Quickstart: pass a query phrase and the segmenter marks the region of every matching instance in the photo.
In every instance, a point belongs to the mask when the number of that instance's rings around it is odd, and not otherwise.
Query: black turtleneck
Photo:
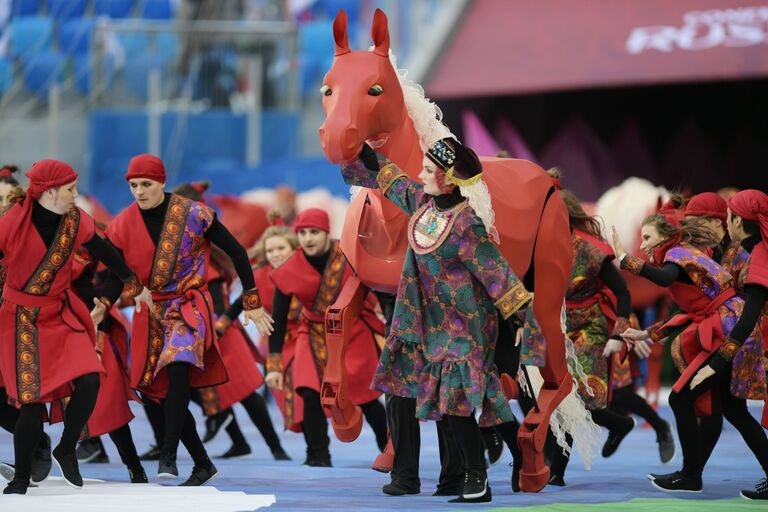
[[[215,216],[213,221],[205,233],[204,238],[217,246],[231,258],[244,290],[252,290],[255,286],[253,273],[246,250]],[[157,245],[160,237],[170,199],[171,194],[166,193],[163,202],[154,208],[139,211],[140,212],[152,241]]]
[[[740,317],[730,334],[729,337],[740,345],[744,343],[749,336],[753,331],[760,318],[762,312],[768,299],[768,288],[755,283],[751,283],[744,286],[744,306]],[[759,235],[753,235],[741,241],[742,247],[751,254],[755,246],[762,241],[762,237]],[[717,353],[710,363],[710,366],[717,371],[723,371],[731,366],[729,362],[723,358]]]
[[[93,237],[83,245],[94,258],[101,261],[112,271],[109,278],[104,283],[101,295],[108,297],[113,304],[122,293],[123,283],[128,281],[133,277],[133,273],[117,250],[94,232]],[[35,201],[32,210],[32,222],[47,248],[51,247],[63,216],[49,210]],[[73,282],[73,286],[90,310],[93,306],[93,298],[98,295],[91,281],[92,276],[88,273],[84,273],[81,277]]]
[[[439,210],[447,210],[452,208],[460,203],[466,199],[461,194],[459,187],[455,187],[452,192],[435,196],[433,196],[435,204]]]

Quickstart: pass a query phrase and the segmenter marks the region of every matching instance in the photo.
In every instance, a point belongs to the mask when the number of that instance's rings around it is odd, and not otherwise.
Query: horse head
[[[347,14],[341,9],[334,20],[333,31],[335,46],[335,55],[332,66],[325,76],[321,90],[323,97],[323,106],[326,118],[319,130],[321,146],[330,163],[338,164],[352,160],[358,156],[364,142],[368,141],[375,148],[383,146],[392,134],[402,126],[407,116],[402,89],[396,72],[389,59],[390,40],[386,15],[377,8],[372,25],[373,51],[352,51],[349,46],[347,31]]]

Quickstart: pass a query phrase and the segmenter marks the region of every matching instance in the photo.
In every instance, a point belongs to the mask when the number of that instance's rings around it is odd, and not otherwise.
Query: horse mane
[[[408,69],[398,69],[395,54],[390,49],[389,58],[403,90],[404,102],[415,129],[419,137],[419,142],[422,152],[426,152],[435,142],[444,138],[455,136],[442,121],[443,115],[439,107],[425,96],[425,92],[422,86],[407,77]]]

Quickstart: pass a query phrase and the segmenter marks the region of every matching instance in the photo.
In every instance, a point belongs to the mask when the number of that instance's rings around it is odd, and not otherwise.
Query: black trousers
[[[729,368],[726,372],[714,374],[691,391],[688,381],[679,392],[673,391],[670,396],[669,403],[675,415],[679,439],[683,454],[683,465],[682,472],[694,476],[701,476],[708,454],[703,453],[702,428],[695,415],[694,402],[708,390],[719,390],[719,394],[722,412],[725,419],[737,429],[768,477],[768,437],[760,424],[748,411],[745,399],[738,398],[731,395],[730,390],[731,372]]]

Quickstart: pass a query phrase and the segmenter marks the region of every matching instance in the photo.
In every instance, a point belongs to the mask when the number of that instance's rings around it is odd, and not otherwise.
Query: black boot
[[[222,459],[235,459],[247,457],[251,454],[251,448],[247,444],[239,446],[234,443],[226,452],[215,458]]]
[[[179,486],[202,486],[214,479],[219,474],[216,468],[209,459],[197,465],[196,463],[189,478]]]
[[[130,482],[135,484],[144,483],[148,483],[148,479],[145,471],[143,467],[140,465],[133,468],[129,467],[128,470]]]
[[[109,463],[109,459],[102,442],[99,437],[94,437],[79,442],[75,452],[79,463]]]
[[[658,433],[657,434],[657,441],[659,450],[659,454],[662,464],[668,464],[674,460],[676,452],[676,447],[673,432],[671,427],[668,422],[664,422],[665,426],[664,430]]]
[[[28,488],[30,483],[28,479],[21,479],[13,478],[9,483],[3,490],[3,494],[26,494]]]
[[[332,467],[331,458],[330,453],[324,453],[326,454],[317,455],[311,460],[307,459],[309,460],[304,464],[311,467]]]
[[[47,434],[43,433],[38,443],[38,445],[34,453],[32,464],[32,469],[30,481],[32,486],[38,485],[47,479],[50,473],[52,467],[51,450],[51,439]]]
[[[290,456],[286,453],[282,447],[283,446],[278,446],[278,447],[272,450],[272,453],[274,460],[279,461],[288,461],[292,460]]]
[[[503,453],[504,447],[504,443],[500,435],[496,431],[495,427],[488,427],[480,429],[481,436],[487,453],[488,461],[491,465],[497,463],[500,459]]]
[[[58,447],[52,451],[53,462],[55,462],[62,474],[66,483],[73,487],[78,489],[82,488],[83,484],[82,478],[79,472],[79,468],[75,452],[66,454],[61,452],[60,447]]]
[[[610,432],[602,450],[602,456],[606,458],[612,456],[619,447],[624,438],[625,438],[634,427],[636,423],[633,417],[627,417],[624,426],[619,430]]]
[[[158,471],[158,478],[163,479],[174,479],[178,477],[178,469],[176,463],[176,454],[162,453],[159,458]]]
[[[148,451],[147,451],[138,458],[143,461],[150,461],[159,460],[160,454],[160,448],[152,444]]]
[[[462,493],[459,497],[448,501],[452,503],[484,503],[491,502],[492,498],[491,489],[488,483],[487,474],[485,468],[466,469]]]
[[[212,416],[208,417],[205,422],[206,428],[205,434],[202,440],[204,444],[213,440],[218,435],[221,430],[226,428],[234,419],[234,415],[231,409]]]

